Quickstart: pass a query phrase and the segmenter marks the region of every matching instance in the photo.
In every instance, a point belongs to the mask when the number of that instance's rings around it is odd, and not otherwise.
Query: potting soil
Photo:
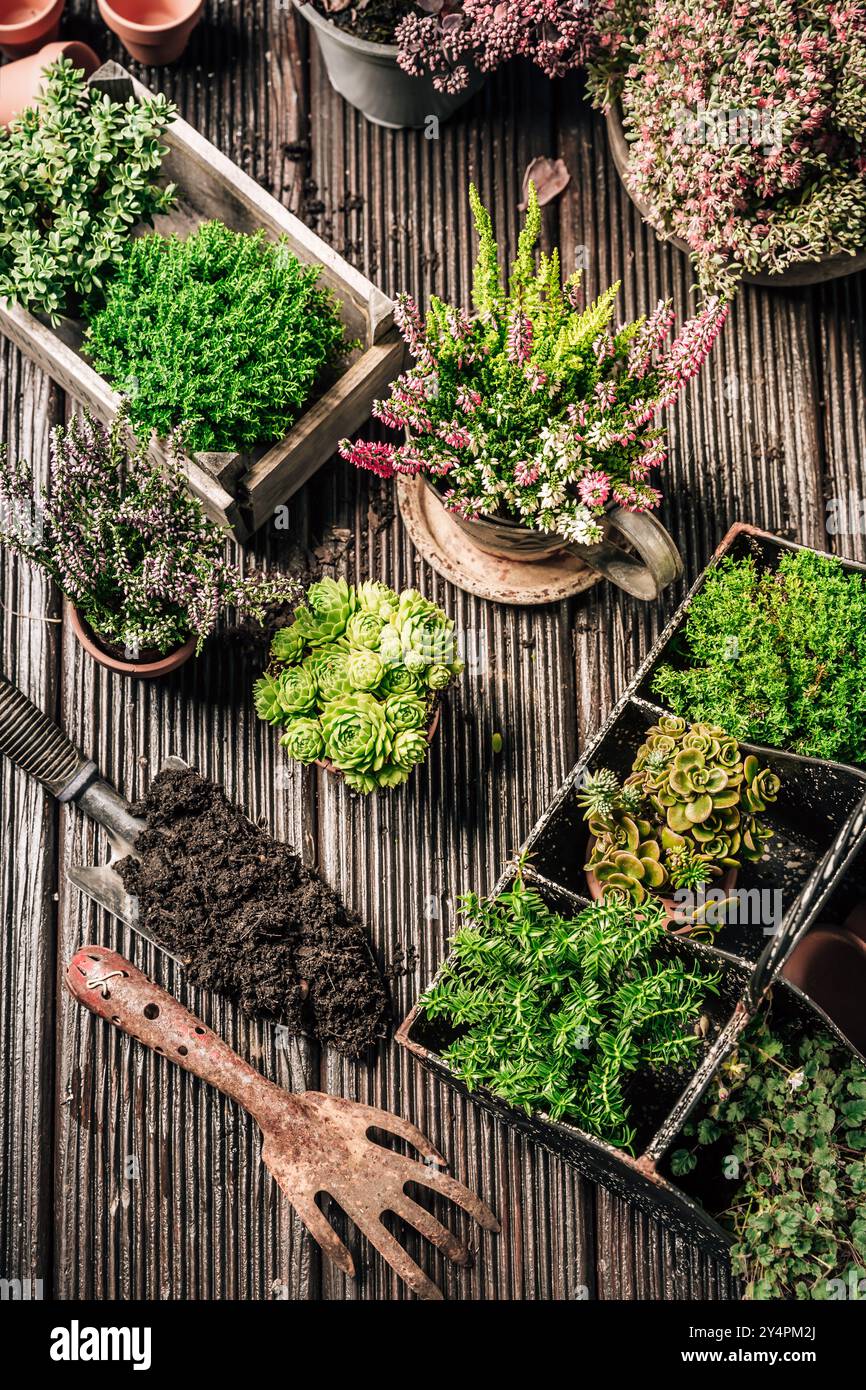
[[[148,822],[135,847],[140,857],[123,859],[117,867],[127,891],[138,898],[142,922],[155,938],[183,961],[188,977],[198,985],[227,995],[249,1015],[270,1019],[329,1043],[350,1056],[362,1055],[383,1034],[389,1015],[388,996],[364,929],[331,888],[290,849],[253,824],[230,802],[222,789],[190,769],[165,769],[155,778],[143,800],[133,811]]]

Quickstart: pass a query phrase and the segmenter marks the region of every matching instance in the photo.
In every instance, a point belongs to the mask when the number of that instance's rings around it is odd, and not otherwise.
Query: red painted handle
[[[75,999],[93,1013],[110,1022],[146,1046],[220,1089],[258,1119],[277,1094],[287,1106],[295,1097],[274,1085],[248,1064],[202,1022],[121,955],[99,946],[84,946],[73,957],[66,970],[66,985]]]

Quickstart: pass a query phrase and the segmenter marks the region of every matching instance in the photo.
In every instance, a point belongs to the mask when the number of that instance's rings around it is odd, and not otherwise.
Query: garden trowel
[[[70,866],[66,875],[78,888],[173,959],[178,959],[156,940],[140,923],[136,900],[128,894],[114,866],[122,858],[135,854],[134,844],[146,823],[132,814],[131,807],[101,775],[95,762],[85,757],[51,719],[37,708],[19,688],[0,673],[0,750],[15,764],[33,777],[60,802],[74,802],[107,831],[112,851],[109,863],[98,867]],[[180,760],[169,760],[169,764],[180,765]]]

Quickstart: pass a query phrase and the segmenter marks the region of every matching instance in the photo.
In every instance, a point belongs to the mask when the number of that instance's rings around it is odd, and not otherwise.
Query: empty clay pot
[[[21,111],[32,105],[38,96],[46,68],[62,56],[72,61],[76,68],[82,69],[86,76],[90,76],[100,65],[100,59],[87,45],[73,41],[49,43],[30,56],[19,59],[0,68],[0,125],[7,125]]]
[[[782,973],[785,979],[797,986],[826,1013],[849,1040],[862,1053],[866,1053],[866,944],[854,933],[845,929],[818,926],[812,929],[798,945],[784,966]]]
[[[110,0],[98,0],[98,7],[103,20],[119,38],[130,55],[145,65],[155,66],[173,63],[180,57],[186,47],[192,31],[200,19],[203,8],[203,0]]]
[[[8,57],[17,58],[34,53],[49,41],[56,38],[65,0],[0,0],[0,51]]]

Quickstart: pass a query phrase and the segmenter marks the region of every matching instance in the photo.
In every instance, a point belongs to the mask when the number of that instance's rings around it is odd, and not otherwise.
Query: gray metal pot
[[[370,42],[356,37],[322,16],[312,4],[294,0],[295,7],[316,31],[322,56],[331,85],[346,101],[364,114],[372,123],[392,129],[425,127],[432,116],[439,122],[446,120],[479,90],[483,82],[483,74],[473,73],[465,90],[453,95],[436,91],[430,78],[409,76],[397,63],[397,46]]]

